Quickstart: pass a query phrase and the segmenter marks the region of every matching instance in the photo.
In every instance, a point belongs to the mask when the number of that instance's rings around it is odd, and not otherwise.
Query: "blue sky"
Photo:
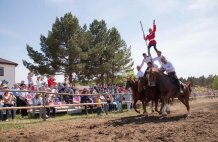
[[[141,20],[143,24],[145,32],[152,26],[152,20],[155,19],[157,26],[156,38],[157,42],[157,48],[162,51],[169,61],[172,62],[179,77],[198,76],[204,75],[207,76],[210,74],[218,74],[218,16],[218,0],[151,0],[78,0],[21,0],[17,1],[11,0],[0,0],[0,57],[6,59],[16,62],[19,64],[16,70],[16,82],[20,82],[22,80],[26,80],[28,70],[22,65],[22,59],[29,60],[26,49],[26,43],[38,50],[40,47],[40,35],[42,34],[46,36],[52,25],[55,21],[55,17],[62,17],[65,13],[70,12],[78,18],[81,25],[85,24],[89,25],[94,19],[101,20],[105,20],[109,28],[116,27],[120,33],[122,38],[126,41],[127,45],[132,47],[131,51],[134,62],[134,67],[139,64],[141,64],[143,52],[147,51],[143,38],[139,22]],[[156,55],[152,48],[152,56]]]

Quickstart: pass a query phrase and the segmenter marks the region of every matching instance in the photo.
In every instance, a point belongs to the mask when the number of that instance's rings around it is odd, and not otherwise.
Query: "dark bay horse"
[[[162,104],[161,107],[163,117],[167,115],[168,102],[170,98],[175,98],[177,97],[186,107],[188,112],[187,115],[188,117],[191,113],[190,114],[189,97],[191,93],[191,88],[190,84],[186,85],[187,84],[183,84],[183,93],[180,93],[180,92],[177,86],[173,81],[172,83],[172,79],[168,76],[159,71],[157,68],[153,67],[148,73],[150,77],[154,77],[155,78],[158,85],[159,90],[160,92],[160,96]]]
[[[154,112],[153,107],[153,103],[155,103],[155,111],[159,113],[160,115],[160,111],[158,109],[158,103],[160,99],[160,92],[157,85],[151,86],[147,85],[150,83],[148,83],[148,79],[145,77],[141,78],[140,79],[140,86],[141,88],[145,86],[146,86],[146,89],[144,91],[145,97],[146,95],[145,104],[145,112],[147,112],[146,109],[146,107],[151,100],[152,102],[152,112]]]
[[[133,101],[133,106],[134,110],[138,113],[139,113],[141,112],[137,110],[136,105],[136,104],[139,99],[142,103],[144,111],[143,114],[146,113],[145,105],[145,101],[146,97],[145,99],[145,94],[142,93],[144,92],[139,93],[138,90],[138,81],[134,80],[131,76],[129,79],[128,77],[125,88],[127,89],[131,88],[132,92],[132,96],[134,103]]]

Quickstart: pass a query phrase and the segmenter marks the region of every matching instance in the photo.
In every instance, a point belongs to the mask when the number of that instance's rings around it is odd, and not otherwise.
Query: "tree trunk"
[[[106,79],[106,83],[109,84],[109,74],[107,73]]]
[[[72,73],[69,73],[69,82],[72,83]]]
[[[101,74],[100,78],[102,79],[100,79],[101,81],[102,86],[104,83],[104,74]]]

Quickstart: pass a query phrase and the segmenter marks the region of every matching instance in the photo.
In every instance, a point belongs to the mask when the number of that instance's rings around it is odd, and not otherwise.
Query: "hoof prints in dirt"
[[[91,119],[81,120],[75,120],[63,121],[60,125],[60,122],[57,122],[58,125],[48,122],[36,127],[31,127],[23,129],[19,129],[9,130],[1,132],[0,142],[9,141],[49,141],[76,141],[74,142],[85,141],[93,142],[100,141],[135,141],[170,142],[197,141],[214,141],[214,142],[218,140],[218,101],[211,103],[204,102],[191,107],[193,111],[191,116],[187,118],[184,114],[184,111],[180,111],[180,107],[177,112],[174,110],[171,115],[165,118],[160,120],[159,116],[155,116],[145,117],[143,115],[126,117],[116,118],[95,119]]]

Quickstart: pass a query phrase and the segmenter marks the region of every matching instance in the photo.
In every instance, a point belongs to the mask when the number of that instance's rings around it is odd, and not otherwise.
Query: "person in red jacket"
[[[54,85],[54,81],[55,81],[54,75],[50,75],[47,81],[48,81],[48,87],[52,87]]]
[[[158,51],[156,47],[155,35],[156,29],[155,20],[153,20],[153,31],[150,27],[149,30],[149,34],[146,36],[144,36],[144,40],[146,41],[149,40],[148,49],[148,55],[150,56],[151,55],[150,52],[150,47],[151,49],[152,45],[157,53]]]

